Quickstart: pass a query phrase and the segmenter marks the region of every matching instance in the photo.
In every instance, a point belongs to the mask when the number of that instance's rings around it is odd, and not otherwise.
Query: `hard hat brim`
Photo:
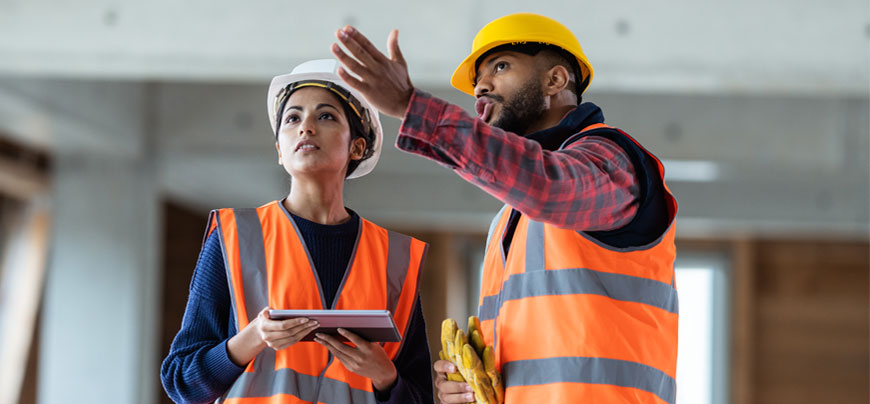
[[[475,66],[478,59],[487,52],[499,46],[518,42],[518,39],[505,39],[507,40],[493,41],[469,54],[458,66],[451,77],[451,85],[461,91],[470,95],[474,96],[474,79],[476,75]],[[589,82],[593,78],[594,72],[591,65],[577,57],[572,51],[565,50],[573,55],[575,59],[580,66],[582,71],[587,74]],[[544,40],[538,41],[525,39],[521,42],[533,42],[550,43]],[[578,78],[581,82],[584,78]]]

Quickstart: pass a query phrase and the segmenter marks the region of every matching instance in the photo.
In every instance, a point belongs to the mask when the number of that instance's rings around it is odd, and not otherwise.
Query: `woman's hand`
[[[369,342],[353,333],[339,327],[338,332],[356,346],[355,347],[346,344],[331,336],[320,333],[316,334],[315,341],[327,348],[347,369],[361,376],[366,377],[372,380],[373,387],[379,391],[387,391],[392,387],[397,378],[397,370],[380,344]]]
[[[262,310],[254,321],[249,326],[253,326],[257,332],[259,337],[265,345],[277,351],[284,349],[298,342],[320,324],[316,321],[305,318],[298,318],[283,320],[272,320],[269,315],[267,307]]]
[[[244,366],[248,363],[267,346],[276,350],[284,349],[298,342],[306,335],[318,327],[319,322],[303,318],[299,318],[283,320],[274,320],[269,317],[269,307],[265,307],[251,323],[228,341],[227,346],[228,354],[232,362],[239,366]]]

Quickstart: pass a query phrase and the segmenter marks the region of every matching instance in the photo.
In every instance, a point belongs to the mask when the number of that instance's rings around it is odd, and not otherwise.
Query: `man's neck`
[[[544,112],[539,120],[528,128],[526,135],[550,128],[556,126],[569,112],[577,107],[576,105],[564,104],[557,106],[552,106],[546,110]]]

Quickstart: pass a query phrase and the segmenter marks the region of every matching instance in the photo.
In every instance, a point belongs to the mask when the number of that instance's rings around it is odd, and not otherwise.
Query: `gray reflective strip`
[[[290,394],[304,401],[332,403],[356,403],[374,404],[376,401],[373,393],[351,388],[347,383],[323,377],[321,382],[321,377],[302,374],[289,369],[274,370],[275,362],[275,351],[270,348],[265,348],[255,359],[255,371],[242,373],[229,390],[219,401],[234,398],[269,397],[279,394]],[[318,394],[318,383],[320,383],[320,393]]]
[[[503,240],[509,223],[506,223],[504,228],[500,234],[496,235],[494,233],[506,210],[512,210],[506,203],[498,212],[491,223],[486,244],[486,253],[490,252],[490,242],[498,242],[498,251],[502,264],[502,271],[506,270],[506,259],[503,246]],[[496,347],[498,342],[497,333],[497,324],[494,323],[493,328],[493,334],[494,348]],[[498,294],[491,299],[490,305],[498,307]],[[482,264],[481,271],[483,272],[485,263]],[[477,317],[483,319],[479,312]],[[485,297],[484,303],[486,306],[487,302]],[[481,277],[486,275],[484,272]]]
[[[545,244],[544,223],[529,220],[525,253],[525,272],[545,270]]]
[[[498,225],[505,210],[508,209],[508,205],[504,205],[498,212],[493,219],[490,225],[487,237],[486,244],[487,250],[488,250],[490,243],[495,235],[494,233]]]
[[[386,273],[387,277],[387,308],[395,315],[410,263],[410,258],[411,237],[398,233],[388,231],[388,239],[389,241]]]
[[[223,259],[225,266],[226,275],[231,303],[231,317],[235,325],[235,329],[239,330],[240,327],[238,319],[236,315],[236,302],[231,271],[230,261],[228,260],[226,252],[227,250],[226,243],[224,239],[224,235],[222,229],[222,225],[218,211],[211,211],[217,223],[216,231],[218,235],[222,252]]]
[[[482,303],[478,308],[478,316],[481,321],[490,320],[494,319],[497,317],[499,305],[498,300],[498,295],[485,296]]]
[[[373,404],[377,403],[374,393],[352,388],[346,383],[332,379],[324,378],[320,393],[317,401],[331,404],[335,403],[338,404],[351,403],[355,404],[360,403]]]
[[[267,273],[265,261],[265,250],[261,224],[256,209],[234,209],[238,233],[239,251],[246,309],[248,320],[252,321],[264,307],[268,306],[268,294]]]
[[[498,296],[501,296],[501,302],[537,296],[580,294],[589,294],[605,296],[615,300],[646,304],[676,314],[678,313],[678,299],[676,290],[668,284],[654,280],[626,275],[577,268],[571,269],[536,271],[512,275],[502,286],[500,295],[487,296],[479,308],[479,316],[482,321],[496,318],[500,306]]]
[[[581,357],[559,357],[553,358],[514,361],[505,363],[502,368],[506,388],[517,386],[538,385],[554,383],[583,383],[612,385],[639,389],[654,394],[666,402],[671,404],[675,403],[676,387],[675,380],[660,370],[646,365],[635,362],[603,358]]]

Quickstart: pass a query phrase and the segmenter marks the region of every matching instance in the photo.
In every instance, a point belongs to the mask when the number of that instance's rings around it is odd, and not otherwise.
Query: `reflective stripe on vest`
[[[256,209],[225,209],[212,212],[210,230],[218,229],[227,269],[227,276],[238,330],[242,330],[266,306],[276,309],[390,309],[401,336],[405,335],[417,294],[420,267],[427,248],[426,244],[405,235],[388,231],[362,218],[354,250],[333,304],[325,303],[319,281],[303,239],[290,215],[276,201]],[[323,347],[314,342],[301,342],[277,352],[267,347],[253,360],[220,401],[228,403],[375,403],[371,380],[350,372]],[[384,348],[390,358],[394,360],[402,346],[398,343],[384,343]]]
[[[520,216],[506,257],[502,246],[512,209],[506,205],[492,223],[484,263],[479,313],[486,342],[494,345],[497,365],[503,373],[506,390],[506,404],[530,402],[617,402],[674,403],[677,347],[678,299],[673,280],[673,262],[675,257],[673,216],[667,230],[657,240],[646,246],[619,249],[602,244],[585,233],[556,227]],[[677,208],[664,187],[673,206],[671,212]],[[594,124],[589,130],[606,126]]]

